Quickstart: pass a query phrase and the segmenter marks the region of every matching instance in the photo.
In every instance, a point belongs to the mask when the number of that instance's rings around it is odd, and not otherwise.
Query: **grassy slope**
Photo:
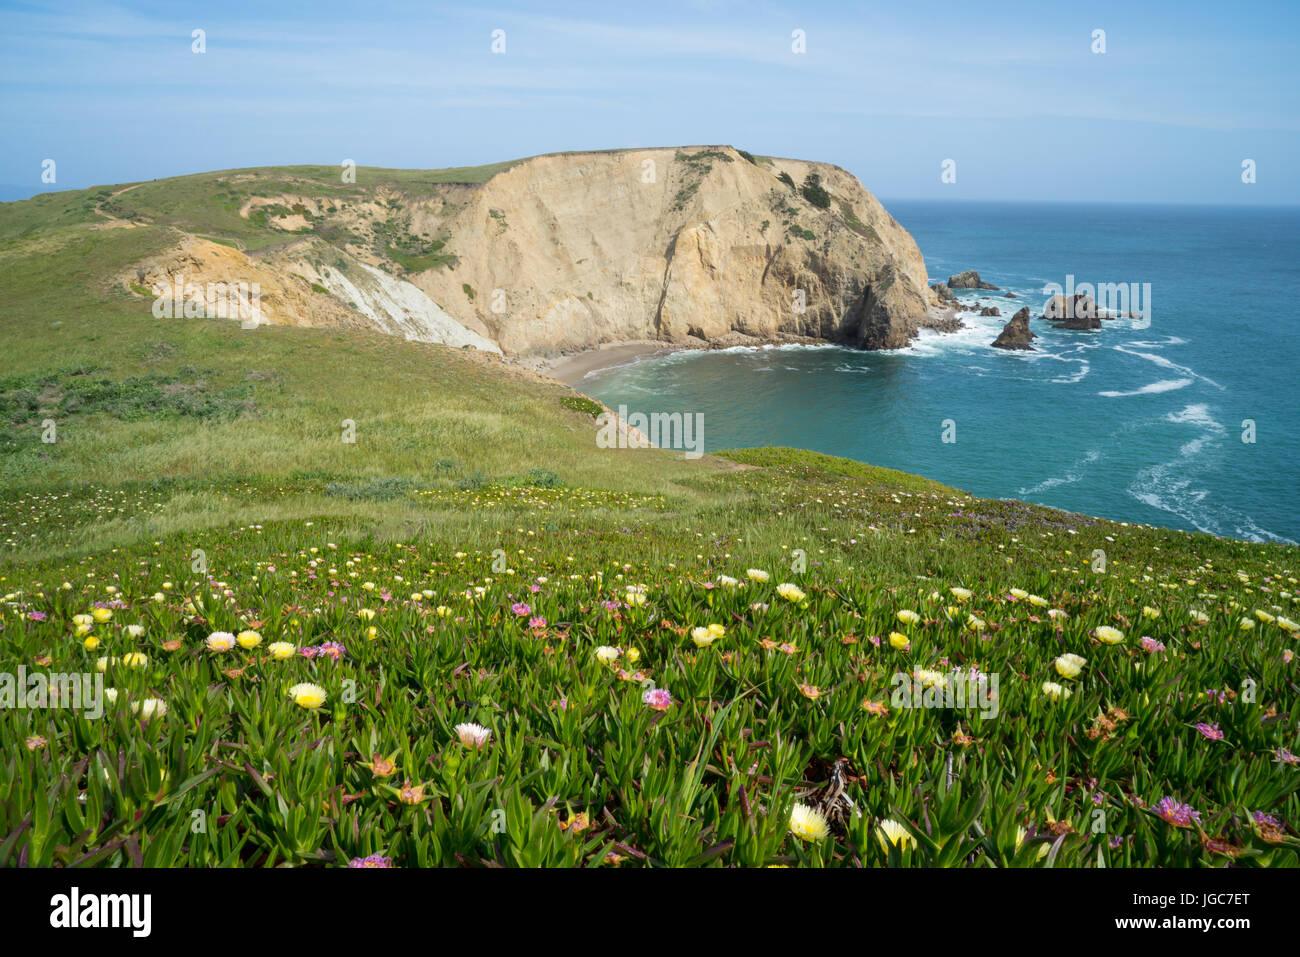
[[[60,796],[87,785],[80,755],[126,756],[149,780],[110,781],[103,826],[82,847],[118,864],[131,859],[130,830],[151,860],[199,863],[305,861],[383,850],[402,860],[592,861],[618,846],[672,864],[732,841],[715,859],[735,863],[806,859],[884,861],[867,828],[880,818],[954,814],[940,788],[953,755],[989,840],[947,849],[985,864],[1015,860],[1015,825],[1046,835],[1053,821],[1073,821],[1062,864],[1216,861],[1194,831],[1171,831],[1134,802],[1174,794],[1202,809],[1210,830],[1254,862],[1295,863],[1250,828],[1250,809],[1298,817],[1295,770],[1270,759],[1270,748],[1295,749],[1296,667],[1281,656],[1295,641],[1273,623],[1239,638],[1238,619],[1260,607],[1293,617],[1297,550],[1119,525],[1015,503],[982,501],[917,477],[808,453],[758,449],[688,462],[671,452],[598,450],[590,417],[560,405],[571,391],[447,349],[376,336],[155,318],[107,280],[175,239],[169,224],[98,230],[101,189],[0,206],[0,337],[4,346],[0,590],[7,592],[0,662],[77,670],[100,654],[144,650],[159,664],[143,675],[113,673],[116,687],[170,701],[170,724],[88,723],[67,712],[0,712],[6,767],[0,768],[0,846],[43,786]],[[283,701],[276,666],[247,655],[253,681],[224,674],[199,641],[214,626],[237,630],[256,618],[269,641],[343,640],[352,655],[335,673],[296,661],[283,674],[322,682],[337,701],[347,674],[370,696],[351,710],[304,714]],[[862,699],[888,700],[892,671],[967,662],[1001,674],[1009,698],[998,722],[933,711],[864,718]],[[854,792],[868,813],[859,831],[811,851],[783,836],[790,803],[842,753],[865,775]],[[216,235],[247,228],[204,201],[210,181],[195,176],[132,190],[133,211]],[[402,769],[440,796],[420,842],[405,808],[343,753],[400,753]],[[641,646],[643,668],[679,700],[653,733],[637,689],[590,663],[595,644]],[[259,780],[222,756],[236,746],[321,819],[348,823],[300,838],[273,820]],[[755,566],[804,587],[810,604],[796,612],[764,585],[727,600],[698,585]],[[241,847],[179,839],[190,812],[216,802],[218,786],[246,805],[227,832]],[[556,796],[569,812],[610,813],[585,844],[547,825],[544,841],[524,814]],[[109,580],[127,596],[94,653],[73,637],[70,616],[106,599]],[[1090,659],[1068,707],[1052,711],[1036,691],[1064,650]],[[155,786],[158,759],[176,782],[206,773],[205,783],[129,826],[125,814]],[[492,725],[502,746],[475,765],[442,744],[462,719]],[[49,812],[52,841],[15,840],[36,859],[75,861],[73,811]],[[715,620],[727,623],[726,667],[706,660],[676,630]],[[865,643],[900,626],[893,613],[904,606],[924,613],[910,657]],[[378,599],[356,589],[365,578],[393,591],[372,644],[351,609]],[[650,585],[649,609],[601,616],[599,602],[621,596],[618,576]],[[1249,676],[1261,689],[1251,709],[1214,709],[1199,695],[1205,688],[1236,689]],[[546,641],[522,638],[509,606],[524,597],[552,623]],[[1006,596],[1012,587],[1039,593],[1071,616],[1061,630]],[[1104,791],[1118,848],[1087,836],[1094,792]],[[1086,736],[1097,714],[1119,707],[1134,717],[1111,744]],[[481,835],[481,817],[499,805],[514,821],[505,846]],[[1230,731],[1220,759],[1190,727],[1207,719]],[[344,808],[299,778],[370,795]],[[327,594],[313,561],[354,561]],[[1170,655],[1142,670],[1141,634],[1163,640]],[[1122,627],[1127,644],[1102,647],[1087,634],[1101,623]],[[404,592],[426,588],[455,612],[441,619]],[[949,584],[975,591],[952,625],[947,616]],[[545,753],[572,763],[571,773],[532,774]],[[297,182],[334,175],[327,167],[267,173]],[[533,488],[532,469],[557,472],[566,488]],[[547,710],[546,701],[567,695],[578,706],[568,718]],[[772,810],[757,826],[739,810],[743,799]],[[760,647],[761,639],[796,642],[798,656]],[[552,583],[530,600],[523,582],[540,574]],[[490,589],[485,607],[460,597],[476,584]],[[987,633],[961,628],[970,609],[987,620]],[[686,763],[702,745],[710,748],[709,770]],[[56,421],[58,442],[39,441],[44,419]],[[340,441],[342,420],[356,421],[356,444]],[[126,620],[148,626],[140,640],[119,631]],[[35,734],[52,742],[48,751],[17,746]],[[194,548],[206,552],[209,576],[192,568]],[[1188,626],[1191,607],[1210,613],[1207,626]],[[1107,552],[1107,573],[1092,571],[1094,549]],[[171,658],[160,643],[174,635],[186,646]],[[720,739],[706,741],[704,717],[717,719]],[[315,741],[308,754],[272,741]],[[822,689],[816,701],[796,692],[800,683]],[[761,755],[741,741],[779,742]],[[515,571],[492,568],[498,549]],[[927,845],[917,861],[945,859]],[[180,595],[206,602],[187,613]]]

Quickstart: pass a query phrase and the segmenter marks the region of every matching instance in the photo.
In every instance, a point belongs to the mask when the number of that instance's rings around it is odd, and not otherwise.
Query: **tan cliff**
[[[450,223],[451,248],[461,255],[454,268],[425,272],[412,280],[456,315],[471,314],[511,356],[587,349],[604,342],[649,339],[718,341],[732,332],[764,339],[795,336],[837,341],[867,348],[899,348],[933,319],[924,261],[913,239],[851,174],[826,164],[786,160],[752,163],[728,146],[538,156],[487,181]],[[810,172],[818,174],[831,202],[821,210],[777,177],[784,171],[798,187]]]
[[[184,233],[171,252],[143,265],[123,284],[158,283],[184,272],[186,282],[258,280],[268,321],[280,324],[339,327],[368,326],[412,338],[495,352],[518,359],[574,352],[609,343],[649,340],[695,345],[811,338],[871,349],[903,347],[922,328],[954,329],[956,321],[927,286],[926,266],[914,240],[851,173],[830,164],[750,156],[725,145],[545,155],[510,164],[482,181],[366,187],[364,170],[350,189],[278,175],[278,193],[245,198],[237,215],[283,237],[246,252]],[[237,174],[222,184],[258,182],[253,174]]]

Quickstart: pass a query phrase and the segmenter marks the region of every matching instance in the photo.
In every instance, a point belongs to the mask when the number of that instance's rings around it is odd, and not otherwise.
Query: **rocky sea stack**
[[[1031,340],[1037,337],[1030,329],[1030,311],[1028,307],[1021,307],[1006,324],[1002,331],[992,343],[994,347],[1005,349],[1024,350],[1032,350]]]
[[[982,281],[979,272],[972,270],[968,270],[947,278],[947,286],[952,289],[971,289],[994,290],[1000,291],[999,287]]]
[[[1055,295],[1048,301],[1041,318],[1058,324],[1058,328],[1085,330],[1098,329],[1102,328],[1101,315],[1092,297],[1086,294],[1079,293],[1068,299],[1062,295]]]

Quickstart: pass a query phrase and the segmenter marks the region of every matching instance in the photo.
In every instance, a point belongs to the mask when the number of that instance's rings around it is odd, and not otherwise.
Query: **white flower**
[[[229,632],[221,631],[211,633],[204,641],[209,650],[220,653],[228,651],[235,646],[236,642],[235,636]]]
[[[147,698],[132,704],[132,709],[145,720],[155,717],[162,717],[166,715],[168,707],[164,700],[156,698]]]
[[[766,571],[751,568],[747,570],[746,575],[750,580],[761,583],[769,582],[770,576]]]
[[[600,646],[595,649],[595,655],[598,660],[604,664],[611,664],[619,658],[622,653],[620,648],[609,646]]]
[[[463,723],[455,726],[455,732],[461,745],[467,748],[480,749],[487,744],[491,734],[491,730],[476,723]]]
[[[892,819],[881,820],[875,832],[877,838],[883,849],[888,850],[891,845],[903,850],[910,846],[914,846],[916,842],[915,838],[907,828],[899,822]]]

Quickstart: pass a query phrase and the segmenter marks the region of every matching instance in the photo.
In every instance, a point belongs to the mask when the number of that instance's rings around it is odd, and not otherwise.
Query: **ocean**
[[[932,283],[969,268],[1003,291],[958,291],[965,303],[998,305],[1001,318],[962,313],[967,327],[951,335],[924,332],[909,348],[866,353],[834,346],[787,346],[673,353],[591,373],[578,387],[611,407],[643,412],[701,412],[705,450],[764,445],[798,447],[912,472],[988,497],[1012,498],[1113,519],[1261,541],[1300,542],[1300,495],[1296,469],[1300,343],[1300,208],[1274,208],[885,201],[885,206],[919,243]],[[1074,283],[1151,284],[1146,318],[1105,321],[1100,332],[1061,330],[1034,319],[1035,352],[1017,353],[989,346],[1013,311],[1027,304],[1035,317],[1043,311],[1045,285]]]

